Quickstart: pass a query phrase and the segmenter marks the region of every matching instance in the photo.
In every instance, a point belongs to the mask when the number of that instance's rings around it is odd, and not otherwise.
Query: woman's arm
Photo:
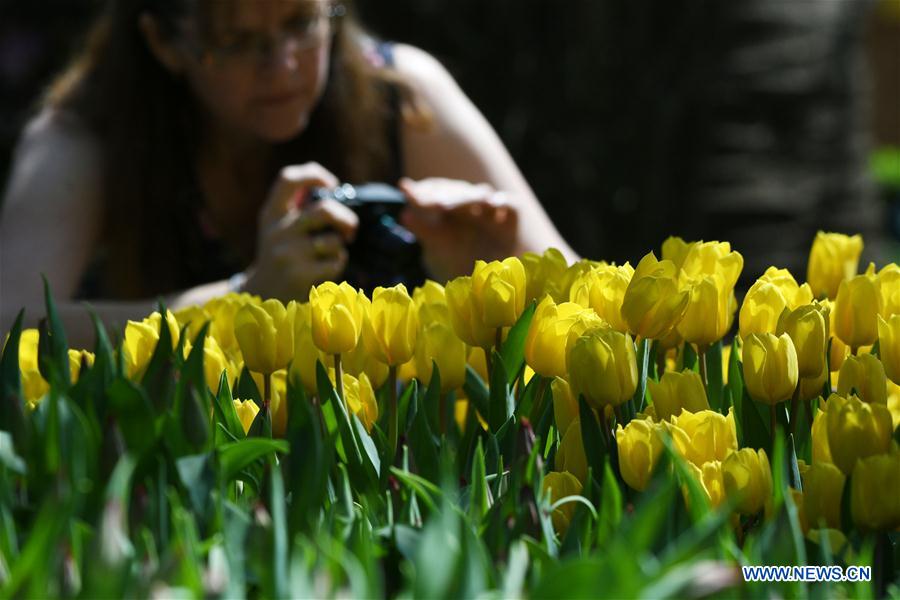
[[[578,258],[556,229],[496,133],[481,113],[466,96],[443,66],[425,51],[406,45],[396,45],[395,60],[397,70],[406,77],[431,113],[432,122],[428,128],[406,123],[403,132],[404,157],[406,173],[412,180],[439,177],[488,184],[506,193],[509,200],[518,211],[518,231],[515,252],[535,251],[541,252],[551,245],[559,249],[571,260]]]
[[[41,273],[46,276],[52,288],[70,344],[74,347],[92,347],[94,339],[92,323],[84,303],[72,301],[98,241],[102,224],[102,202],[101,189],[102,167],[99,147],[92,137],[76,119],[58,112],[45,111],[28,125],[18,146],[0,214],[0,336],[10,329],[20,309],[26,308],[26,326],[36,326],[39,318],[45,314]],[[121,330],[128,319],[140,319],[157,309],[155,298],[132,302],[100,301],[91,305],[103,322],[115,330]],[[227,291],[227,281],[198,287],[165,299],[171,308],[202,302]]]

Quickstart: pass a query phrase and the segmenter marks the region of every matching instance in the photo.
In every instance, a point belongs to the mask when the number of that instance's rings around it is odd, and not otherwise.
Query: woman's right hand
[[[254,263],[248,270],[244,290],[268,298],[278,298],[284,301],[295,300],[306,301],[311,287],[327,280],[336,280],[343,274],[348,258],[346,246],[354,237],[358,226],[358,218],[351,209],[333,200],[308,203],[308,191],[314,187],[338,187],[339,180],[318,163],[307,163],[302,165],[284,167],[259,216],[257,248]]]

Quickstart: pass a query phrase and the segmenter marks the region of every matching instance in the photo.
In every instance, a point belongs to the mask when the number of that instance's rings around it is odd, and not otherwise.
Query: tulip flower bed
[[[820,233],[812,247],[806,284],[774,266],[761,275],[738,306],[734,290],[744,259],[726,243],[666,240],[660,261],[651,252],[634,268],[584,260],[569,266],[557,251],[476,265],[471,276],[415,289],[379,288],[369,297],[345,284],[326,283],[311,290],[308,304],[232,295],[174,313],[163,308],[111,339],[97,319],[94,350],[69,349],[48,287],[41,330],[23,329],[22,314],[6,339],[0,363],[0,592],[1,597],[477,597],[876,597],[900,595],[900,448],[900,267],[893,264],[857,275],[862,239]],[[869,565],[871,581],[744,582],[741,565]]]

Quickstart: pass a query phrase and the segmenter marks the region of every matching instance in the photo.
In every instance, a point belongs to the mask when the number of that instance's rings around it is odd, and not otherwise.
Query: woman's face
[[[239,136],[255,138],[271,143],[284,141],[300,133],[306,126],[309,116],[322,94],[328,75],[331,38],[328,0],[214,0],[208,33],[202,36],[190,28],[184,36],[194,49],[185,69],[188,82],[196,97],[211,117],[214,125]]]

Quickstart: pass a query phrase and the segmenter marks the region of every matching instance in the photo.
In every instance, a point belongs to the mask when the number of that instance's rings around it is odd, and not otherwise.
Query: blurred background
[[[900,220],[900,0],[616,0],[490,0],[356,0],[362,19],[377,36],[420,46],[438,57],[495,127],[560,230],[578,252],[591,258],[635,262],[669,235],[730,241],[746,257],[745,279],[755,279],[770,264],[786,267],[803,279],[808,249],[817,229],[864,234],[869,258],[897,260]],[[0,0],[0,179],[5,180],[17,135],[44,87],[80,41],[101,0]]]

